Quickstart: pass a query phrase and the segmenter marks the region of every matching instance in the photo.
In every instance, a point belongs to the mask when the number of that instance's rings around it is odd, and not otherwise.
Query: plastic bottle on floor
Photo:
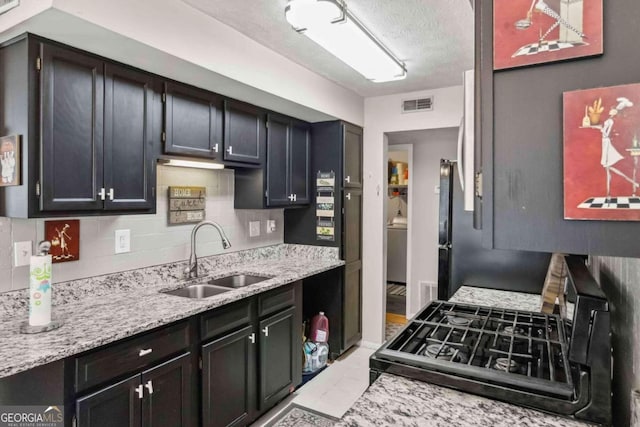
[[[324,312],[319,312],[319,314],[314,316],[311,323],[310,329],[309,340],[315,343],[327,343],[329,336],[329,323],[328,319],[324,314]]]

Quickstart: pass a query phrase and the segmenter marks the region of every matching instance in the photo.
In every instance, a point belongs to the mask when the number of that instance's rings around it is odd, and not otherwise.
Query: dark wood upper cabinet
[[[295,324],[295,307],[292,307],[260,321],[260,331],[259,364],[260,368],[259,381],[260,385],[259,398],[259,406],[261,410],[272,406],[292,391],[296,385],[296,363],[293,357],[300,357],[300,335],[300,325]]]
[[[103,201],[99,195],[103,186],[103,162],[104,136],[103,132],[104,100],[104,64],[101,60],[53,45],[40,43],[41,70],[40,75],[41,142],[42,146],[41,179],[42,193],[39,206],[45,211],[77,211],[103,209]]]
[[[267,116],[266,136],[266,164],[264,169],[237,169],[235,173],[235,196],[234,205],[236,209],[259,209],[275,207],[285,207],[309,204],[311,199],[310,194],[310,127],[308,123],[277,114],[271,113]]]
[[[140,385],[140,374],[107,387],[85,397],[81,398],[76,401],[76,407],[77,427],[110,427],[114,426],[131,427],[140,427],[141,417],[140,397],[136,390]]]
[[[286,118],[269,114],[268,119],[267,140],[266,185],[266,200],[267,206],[273,207],[287,205],[292,202],[292,193],[289,183],[289,172],[291,137],[291,132],[290,121]]]
[[[300,205],[309,204],[311,200],[310,179],[311,179],[310,162],[311,147],[310,146],[310,128],[308,124],[300,121],[293,120],[290,129],[289,168],[290,191],[294,196],[293,204],[298,204]]]
[[[252,418],[255,413],[257,380],[256,373],[256,348],[258,344],[254,326],[250,325],[237,331],[218,338],[202,347],[202,399],[203,427],[220,427],[246,425]]]
[[[231,100],[225,100],[224,105],[224,160],[246,163],[259,164],[263,164],[266,141],[266,135],[265,114],[264,110],[252,105],[237,101]]]
[[[153,188],[155,181],[155,160],[153,149],[152,109],[153,85],[154,80],[150,75],[107,63],[105,69],[104,154],[104,186],[109,196],[105,199],[104,208],[108,210],[139,209],[151,209],[155,201]]]
[[[164,153],[186,155],[207,158],[216,158],[222,149],[223,141],[223,99],[219,95],[200,89],[172,82],[165,83],[164,108],[165,133]]]
[[[192,425],[191,406],[192,408],[191,381],[192,373],[191,354],[188,353],[143,372],[141,378],[141,384],[144,388],[144,398],[142,402],[142,427],[187,427]]]
[[[343,171],[344,187],[353,188],[361,188],[363,172],[362,165],[362,155],[363,133],[361,128],[348,124],[344,124],[344,142]]]
[[[344,241],[343,254],[343,258],[347,264],[361,259],[362,253],[361,243],[362,241],[362,192],[356,189],[345,189],[344,194],[343,207],[344,211],[343,224]]]

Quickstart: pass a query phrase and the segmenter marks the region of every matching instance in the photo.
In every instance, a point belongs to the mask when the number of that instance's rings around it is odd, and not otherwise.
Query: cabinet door
[[[343,162],[344,186],[350,188],[362,188],[362,177],[363,173],[362,166],[362,150],[363,136],[362,129],[352,125],[344,124],[344,147]]]
[[[266,142],[265,115],[263,111],[257,107],[236,101],[225,100],[224,160],[258,164],[263,164],[264,153]]]
[[[171,154],[181,154],[206,158],[215,158],[222,147],[222,98],[210,92],[184,85],[173,83],[165,83],[165,118],[164,152]]]
[[[104,172],[104,186],[108,194],[103,207],[108,210],[139,209],[151,209],[154,205],[154,191],[155,181],[153,147],[152,115],[151,108],[153,78],[149,75],[106,63],[105,72]]]
[[[103,145],[104,63],[98,59],[48,44],[40,44],[42,66],[40,74],[41,132],[42,155],[41,164],[41,210],[48,211],[72,210],[74,211],[103,209],[103,202],[98,193],[103,186]]]
[[[290,184],[290,192],[295,196],[293,204],[310,204],[310,188],[309,184],[310,164],[310,127],[305,123],[293,121],[291,125],[291,131],[289,156]]]
[[[295,389],[295,369],[297,365],[293,357],[301,357],[300,348],[301,344],[300,325],[295,325],[295,308],[292,307],[260,321],[260,342],[259,407],[260,411],[267,410]]]
[[[141,398],[136,388],[140,386],[140,376],[137,375],[118,383],[110,386],[90,395],[77,400],[76,407],[77,427],[110,427],[114,426],[131,427],[140,427],[141,416],[140,409],[140,404]]]
[[[343,245],[344,250],[343,257],[346,263],[350,263],[361,259],[361,255],[362,205],[362,191],[354,189],[345,189],[343,201],[344,216],[343,223],[343,236],[344,240]]]
[[[254,326],[248,326],[240,330],[217,339],[202,347],[202,392],[203,426],[214,427],[245,425],[251,420],[255,411],[256,387],[256,349],[257,341]]]
[[[192,398],[191,394],[192,386],[191,380],[192,376],[191,354],[187,353],[181,356],[148,370],[142,373],[142,384],[144,388],[144,397],[142,409],[142,427],[184,427],[194,425],[191,416]]]
[[[343,340],[343,349],[347,349],[356,343],[361,339],[362,335],[362,277],[361,260],[345,265],[345,271],[343,295],[343,329],[344,333]]]
[[[273,115],[269,115],[268,119],[267,138],[267,159],[266,166],[267,206],[276,206],[289,205],[292,200],[292,193],[289,187],[288,180],[289,172],[288,155],[290,144],[290,120]]]

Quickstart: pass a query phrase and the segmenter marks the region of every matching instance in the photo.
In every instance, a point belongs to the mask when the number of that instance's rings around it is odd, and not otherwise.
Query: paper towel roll
[[[41,256],[32,256],[30,259],[30,294],[29,317],[29,325],[34,326],[48,325],[51,321],[51,311],[52,277],[51,273],[52,259],[51,255],[45,255]]]

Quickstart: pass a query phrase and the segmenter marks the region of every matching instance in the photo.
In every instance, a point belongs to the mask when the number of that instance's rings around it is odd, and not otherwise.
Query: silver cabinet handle
[[[248,337],[252,344],[255,344],[255,333],[253,333]]]
[[[232,146],[231,146],[227,148],[228,155],[229,154],[233,154]]]
[[[141,349],[139,352],[139,356],[141,357],[151,353],[153,351],[152,348],[148,348],[150,349]]]
[[[351,194],[349,193],[348,192],[345,196],[345,197],[347,200],[351,200]]]
[[[135,388],[135,390],[138,394],[138,398],[141,399],[143,398],[144,394],[144,389],[142,384],[139,385],[139,386]]]
[[[218,153],[219,151],[219,144],[217,143],[213,146],[212,150],[213,152]]]
[[[293,201],[297,201],[297,194],[293,194]]]
[[[263,328],[262,332],[264,333],[265,337],[268,337],[269,333],[269,329],[270,328],[266,327],[264,328]]]
[[[98,194],[98,196],[99,196],[101,200],[105,200],[106,193],[105,192],[105,188],[101,188]]]
[[[153,385],[151,380],[149,380],[145,385],[146,388],[148,389],[149,395],[153,394]]]
[[[112,188],[110,188],[108,193],[109,197],[109,200],[114,200],[114,189]]]
[[[350,176],[348,176],[345,178],[345,182],[350,183]]]

